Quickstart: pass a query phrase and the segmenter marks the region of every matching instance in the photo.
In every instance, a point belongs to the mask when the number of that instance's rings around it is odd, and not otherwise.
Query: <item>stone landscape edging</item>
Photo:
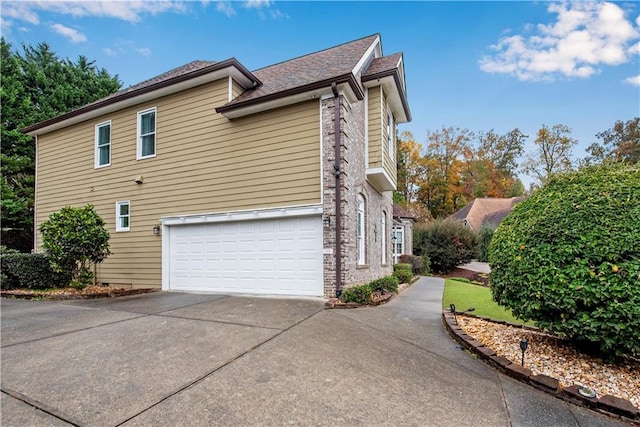
[[[342,301],[338,298],[332,298],[328,300],[325,304],[325,308],[330,309],[349,309],[363,307],[377,306],[386,303],[394,297],[409,287],[418,280],[421,276],[414,276],[409,283],[402,283],[398,285],[398,292],[389,292],[383,295],[380,299],[373,301],[369,304],[362,304],[351,302],[346,303]]]
[[[0,291],[0,297],[5,298],[10,298],[30,300],[45,300],[52,301],[69,300],[84,299],[105,298],[109,298],[135,295],[160,291],[156,288],[140,288],[136,289],[125,289],[105,290],[105,292],[90,294],[55,294],[21,293],[9,291]]]
[[[580,386],[575,384],[568,387],[562,387],[558,379],[545,375],[534,375],[531,370],[512,362],[504,357],[497,355],[495,351],[465,333],[463,329],[457,324],[456,315],[450,311],[444,310],[442,314],[443,322],[449,334],[465,348],[477,355],[480,359],[507,375],[520,381],[526,383],[566,401],[609,415],[620,417],[636,423],[640,420],[640,409],[635,407],[629,400],[609,395],[605,395],[598,398],[588,398],[580,394],[578,390]],[[539,331],[533,327],[502,321],[497,322],[491,319],[480,316],[465,314],[465,316],[474,317],[484,320],[507,325],[523,329]]]

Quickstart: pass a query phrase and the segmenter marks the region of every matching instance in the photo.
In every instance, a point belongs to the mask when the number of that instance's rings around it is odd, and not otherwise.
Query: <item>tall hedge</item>
[[[489,251],[489,261],[492,269],[491,284],[494,300],[510,309],[521,319],[536,321],[540,327],[575,340],[610,356],[618,356],[623,354],[640,355],[640,197],[640,166],[609,165],[588,168],[554,177],[531,197],[516,206],[511,214],[503,220],[493,237]]]
[[[457,222],[447,221],[437,221],[431,223],[414,227],[414,254],[429,259],[431,270],[437,273],[447,273],[457,266],[468,262],[475,258],[476,253],[477,237],[474,231]]]
[[[32,289],[41,289],[63,287],[67,286],[72,278],[70,272],[54,272],[46,255],[40,254],[12,254],[4,254],[0,256],[2,266],[1,283],[1,289],[27,288]]]

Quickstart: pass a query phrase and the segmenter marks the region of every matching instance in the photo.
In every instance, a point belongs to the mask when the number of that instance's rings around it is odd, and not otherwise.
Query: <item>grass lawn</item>
[[[491,290],[489,288],[451,279],[446,279],[443,300],[443,308],[449,308],[451,303],[455,304],[457,311],[464,311],[471,307],[475,308],[473,314],[490,318],[496,320],[502,320],[519,324],[525,323],[512,316],[511,311],[500,306],[492,300]],[[533,325],[533,322],[527,322],[528,325]]]

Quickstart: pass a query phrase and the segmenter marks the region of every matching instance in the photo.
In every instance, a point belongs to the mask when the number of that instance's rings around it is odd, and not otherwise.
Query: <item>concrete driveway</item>
[[[113,299],[67,302],[40,302],[2,300],[1,422],[3,426],[87,425],[92,426],[296,425],[545,426],[621,426],[616,420],[570,405],[502,375],[457,348],[444,331],[440,318],[441,279],[424,278],[385,306],[350,310],[323,310],[323,300],[281,299],[166,293],[158,293]]]

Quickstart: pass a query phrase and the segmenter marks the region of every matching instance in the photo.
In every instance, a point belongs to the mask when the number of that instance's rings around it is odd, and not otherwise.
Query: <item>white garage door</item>
[[[322,219],[318,216],[308,217],[184,225],[173,225],[169,227],[169,289],[187,291],[214,291],[218,292],[317,296],[323,296]]]

